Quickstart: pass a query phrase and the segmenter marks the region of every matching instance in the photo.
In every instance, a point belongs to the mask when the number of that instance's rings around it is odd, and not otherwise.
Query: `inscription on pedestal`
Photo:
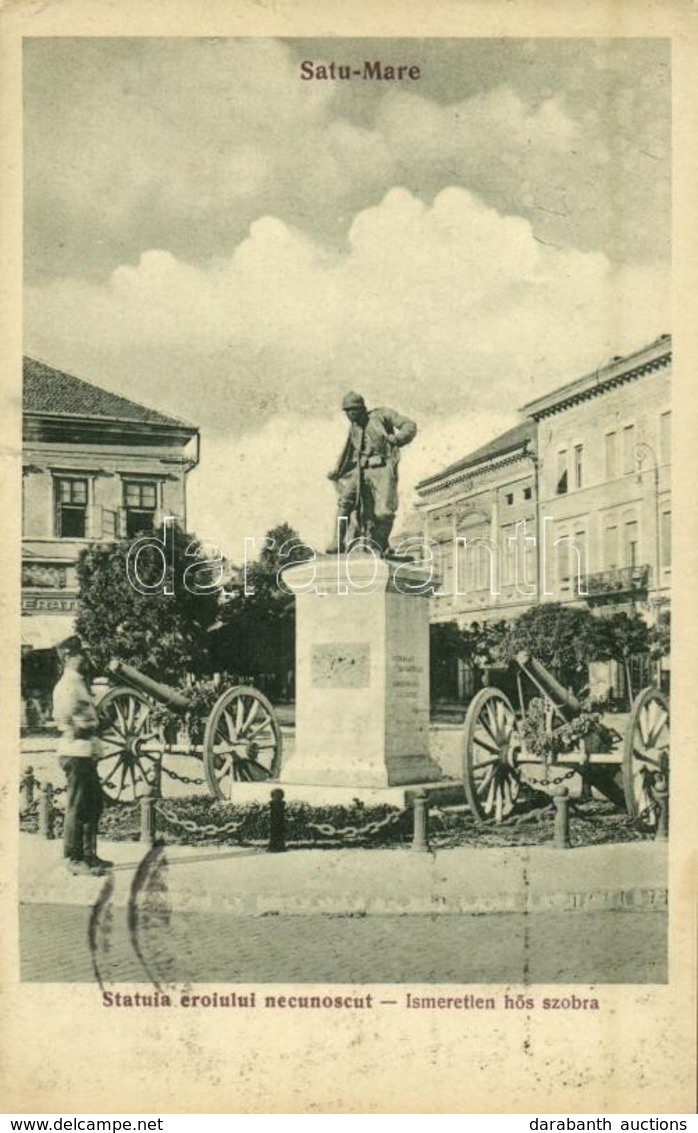
[[[412,657],[403,655],[395,655],[392,657],[390,686],[397,696],[409,697],[418,693],[420,686],[420,681],[425,667]]]
[[[313,646],[311,657],[311,685],[317,688],[364,688],[369,686],[370,678],[370,646],[368,642],[343,644],[325,643]]]

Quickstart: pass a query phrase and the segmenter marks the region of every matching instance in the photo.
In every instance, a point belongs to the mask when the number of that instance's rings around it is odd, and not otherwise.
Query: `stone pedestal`
[[[442,773],[429,754],[429,667],[428,574],[416,567],[356,554],[329,557],[285,570],[283,579],[296,595],[296,739],[294,755],[283,768],[280,785],[351,789],[359,796],[377,791],[442,780]]]

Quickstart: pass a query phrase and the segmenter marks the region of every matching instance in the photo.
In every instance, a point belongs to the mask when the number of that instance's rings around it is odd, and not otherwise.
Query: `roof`
[[[23,362],[23,410],[24,414],[58,417],[84,418],[143,423],[196,431],[196,427],[184,421],[167,415],[48,365],[41,361],[25,356]]]
[[[487,461],[506,455],[532,442],[535,437],[535,424],[531,421],[524,421],[501,434],[455,463],[417,484],[417,490],[429,487],[455,474]]]
[[[668,365],[672,357],[672,338],[666,333],[641,349],[623,357],[616,357],[600,368],[558,388],[550,393],[524,405],[521,412],[536,420],[603,393],[614,387],[638,378],[647,373]]]

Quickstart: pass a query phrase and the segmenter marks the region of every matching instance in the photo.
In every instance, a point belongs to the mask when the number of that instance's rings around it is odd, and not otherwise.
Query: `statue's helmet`
[[[360,409],[365,408],[365,402],[362,396],[355,392],[351,391],[344,396],[342,403],[342,409],[345,410],[356,408]]]

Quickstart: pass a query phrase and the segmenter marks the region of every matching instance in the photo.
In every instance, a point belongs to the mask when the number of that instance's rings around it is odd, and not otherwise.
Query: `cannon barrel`
[[[570,719],[582,713],[582,706],[580,702],[571,692],[564,688],[548,670],[526,650],[517,653],[516,659],[522,670],[534,678],[534,682],[541,686],[566,717]]]
[[[190,706],[190,701],[186,696],[164,684],[155,681],[128,664],[117,660],[112,660],[108,667],[111,673],[123,680],[133,687],[149,695],[159,702],[165,704],[178,711],[186,711]]]

